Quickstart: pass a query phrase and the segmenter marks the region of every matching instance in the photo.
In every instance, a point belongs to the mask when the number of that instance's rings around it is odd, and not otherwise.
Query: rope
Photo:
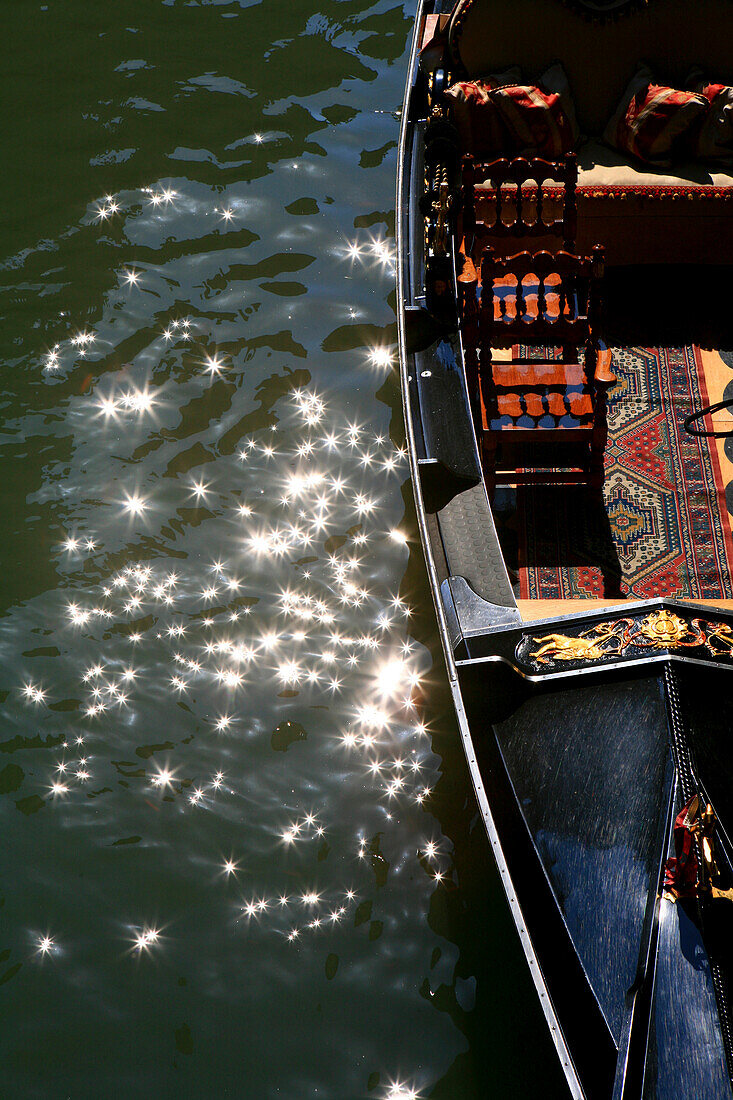
[[[692,761],[685,732],[677,677],[671,663],[665,663],[664,674],[672,737],[672,748],[675,765],[683,796],[683,800],[686,804],[696,792],[697,786],[692,765]]]

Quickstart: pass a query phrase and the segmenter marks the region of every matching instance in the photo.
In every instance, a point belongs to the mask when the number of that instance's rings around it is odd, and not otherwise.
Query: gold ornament
[[[728,624],[720,623],[712,623],[708,626],[716,628],[708,630],[706,645],[712,654],[726,653],[733,653],[733,630]],[[713,644],[713,640],[721,645],[719,649]]]
[[[553,660],[558,661],[585,660],[598,660],[612,652],[619,653],[618,649],[603,649],[604,643],[615,641],[620,643],[621,639],[614,629],[617,624],[612,622],[598,624],[576,637],[554,634],[532,639],[541,648],[529,654],[540,663],[548,663]]]
[[[733,658],[733,626],[719,621],[706,622],[700,618],[693,618],[689,623],[671,611],[662,609],[651,613],[641,620],[626,618],[599,623],[573,636],[555,633],[539,637],[524,635],[516,650],[518,659],[525,659],[521,652],[524,643],[540,647],[530,651],[527,655],[541,665],[573,661],[598,661],[606,658],[623,656],[629,649],[679,649],[704,647],[715,657]]]
[[[688,625],[677,615],[664,609],[652,613],[640,624],[640,631],[651,645],[658,648],[678,645],[689,633]]]

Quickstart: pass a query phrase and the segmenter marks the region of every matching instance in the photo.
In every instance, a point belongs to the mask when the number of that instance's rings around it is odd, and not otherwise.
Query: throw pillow
[[[713,160],[727,164],[733,163],[733,87],[722,84],[709,82],[698,69],[691,74],[686,83],[688,89],[705,97],[708,107],[700,122],[692,131],[689,146],[691,155],[702,160]]]
[[[483,80],[459,81],[447,89],[446,94],[450,101],[452,119],[459,133],[463,152],[471,152],[476,159],[493,158],[507,150],[507,135],[500,113],[492,96],[492,91],[503,84],[518,81],[521,77],[521,72],[517,66],[501,74],[490,76]]]
[[[630,82],[604,133],[605,142],[620,151],[630,153],[643,162],[663,166],[671,165],[673,152],[708,109],[708,101],[700,94],[675,89],[655,83],[651,71],[642,64]]]
[[[543,156],[554,161],[575,147],[579,136],[578,127],[568,81],[561,64],[553,64],[541,75],[536,85],[510,85],[496,89],[492,94],[513,144],[514,150],[527,155]]]

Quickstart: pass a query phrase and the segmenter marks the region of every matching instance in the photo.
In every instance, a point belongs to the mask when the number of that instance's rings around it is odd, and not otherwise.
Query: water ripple
[[[526,1016],[526,977],[492,975],[474,945],[490,934],[508,959],[519,957],[473,815],[446,690],[409,500],[395,361],[393,199],[397,123],[410,14],[390,0],[357,4],[188,3],[132,1],[88,15],[78,3],[41,5],[35,19],[14,18],[12,60],[23,111],[9,121],[10,186],[4,194],[3,277],[3,571],[0,586],[0,812],[4,826],[0,994],[6,1002],[3,1061],[5,1086],[14,1097],[183,1096],[382,1098],[484,1096],[486,1001],[509,992],[519,1006],[490,1019],[496,1047],[542,1034]],[[542,1047],[536,1061],[544,1082],[552,1076]]]

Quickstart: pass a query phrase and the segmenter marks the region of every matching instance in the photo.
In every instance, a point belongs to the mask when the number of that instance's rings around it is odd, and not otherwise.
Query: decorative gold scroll
[[[697,617],[688,621],[668,610],[660,609],[639,620],[629,617],[601,622],[574,635],[554,633],[543,636],[524,634],[517,646],[516,654],[519,659],[530,659],[539,665],[576,661],[591,662],[626,655],[631,648],[636,651],[703,647],[714,656],[733,656],[733,627],[724,622],[709,622]]]

